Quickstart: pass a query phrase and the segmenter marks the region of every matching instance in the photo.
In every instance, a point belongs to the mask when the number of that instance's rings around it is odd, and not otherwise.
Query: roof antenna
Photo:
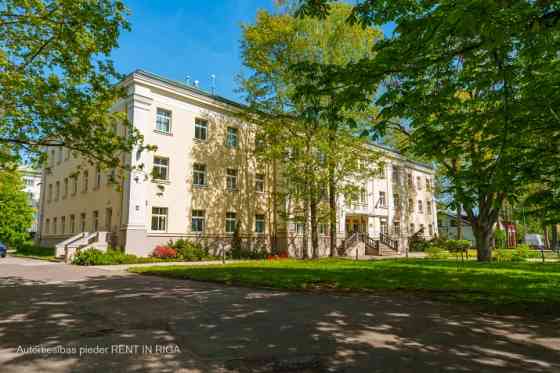
[[[192,76],[188,75],[186,77],[186,84],[189,85],[191,84],[191,77]]]
[[[214,95],[215,95],[215,91],[216,75],[214,74],[212,74],[210,75],[211,79],[211,94]]]

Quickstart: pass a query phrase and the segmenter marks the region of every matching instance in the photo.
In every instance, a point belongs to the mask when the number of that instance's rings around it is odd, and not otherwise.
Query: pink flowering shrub
[[[175,258],[177,257],[177,251],[174,249],[170,247],[166,246],[156,246],[156,247],[153,252],[152,256],[158,258],[162,259]]]

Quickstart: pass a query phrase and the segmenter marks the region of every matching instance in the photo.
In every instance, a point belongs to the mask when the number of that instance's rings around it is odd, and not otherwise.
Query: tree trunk
[[[551,247],[554,251],[555,250],[558,248],[558,231],[557,226],[556,224],[552,224],[551,227]]]
[[[336,254],[337,236],[337,220],[336,211],[337,213],[336,204],[336,186],[334,172],[334,167],[329,167],[329,212],[330,234],[330,245],[329,256],[333,258]]]
[[[312,196],[310,206],[311,239],[312,253],[312,257],[315,259],[319,257],[318,227],[317,214],[317,199]]]
[[[477,248],[477,261],[491,261],[492,259],[493,238],[494,234],[494,228],[492,222],[488,228],[488,224],[483,224],[479,223],[473,226],[473,232],[475,237]]]
[[[459,204],[459,206],[457,212],[457,239],[462,241],[463,237],[462,216],[462,204]]]
[[[550,248],[550,244],[548,234],[548,226],[543,221],[542,225],[543,231],[543,242],[545,249],[549,249]]]
[[[304,230],[303,234],[302,255],[302,259],[307,259],[308,257],[309,241],[308,237],[309,233],[309,200],[308,196],[305,196],[304,201]]]

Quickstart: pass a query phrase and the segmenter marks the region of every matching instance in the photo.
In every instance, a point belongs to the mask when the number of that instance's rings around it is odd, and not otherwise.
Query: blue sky
[[[216,93],[231,99],[240,100],[240,94],[235,92],[236,88],[235,76],[243,71],[239,46],[241,35],[240,24],[253,22],[258,9],[274,10],[274,0],[209,0],[205,1],[193,0],[128,0],[126,2],[132,13],[129,19],[133,30],[122,34],[119,41],[119,48],[113,52],[112,56],[119,71],[123,73],[128,73],[139,68],[173,79],[184,81],[187,75],[200,81],[200,88],[210,90],[210,74],[216,74]]]

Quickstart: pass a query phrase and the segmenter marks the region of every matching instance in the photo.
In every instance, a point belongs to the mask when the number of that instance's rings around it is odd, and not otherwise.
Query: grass
[[[386,291],[412,292],[429,298],[499,306],[506,305],[517,305],[529,309],[534,306],[556,307],[560,306],[560,263],[523,263],[503,262],[481,263],[474,261],[457,262],[453,260],[402,259],[370,261],[355,261],[340,259],[323,259],[315,261],[289,260],[244,262],[222,265],[145,267],[131,268],[132,272],[144,274],[248,286],[267,287],[290,290],[327,290],[381,292]]]

